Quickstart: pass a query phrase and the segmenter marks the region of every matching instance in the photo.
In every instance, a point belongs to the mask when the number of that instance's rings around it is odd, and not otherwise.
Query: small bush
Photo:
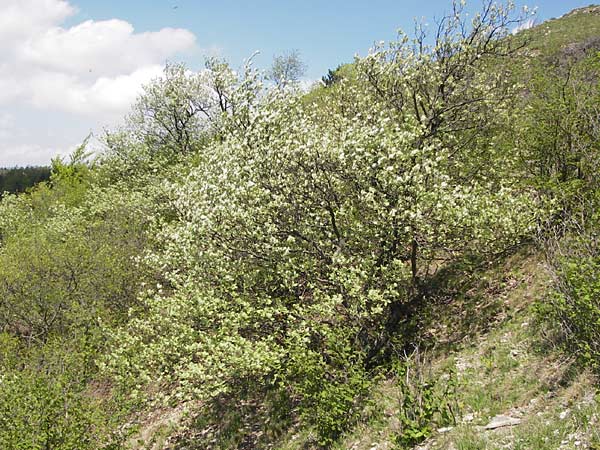
[[[582,362],[597,371],[600,369],[600,214],[597,209],[600,204],[600,192],[596,192],[580,202],[571,217],[563,223],[560,230],[555,230],[554,236],[546,242],[548,264],[553,276],[553,290],[544,303],[538,306],[538,311],[544,319],[559,329],[566,348],[578,356]]]
[[[451,370],[442,376],[434,376],[426,365],[424,357],[417,350],[415,353],[397,361],[394,368],[397,384],[401,392],[398,417],[400,422],[401,428],[395,437],[395,442],[399,449],[411,448],[424,440],[431,435],[435,428],[451,424],[455,424],[457,408],[456,396],[457,380],[455,372]]]
[[[108,400],[90,394],[87,383],[88,355],[82,343],[68,344],[63,341],[48,342],[43,348],[28,348],[7,333],[0,333],[0,419],[0,448],[31,450],[46,449],[63,450],[108,449],[121,448],[116,425],[122,418],[117,410],[112,410]]]
[[[300,415],[303,421],[316,430],[318,445],[328,448],[359,419],[370,388],[374,381],[372,377],[364,368],[363,359],[341,335],[331,336],[330,351],[323,357],[319,352],[311,351],[291,355],[288,384],[300,399],[299,406]]]
[[[565,340],[564,345],[576,354],[582,362],[598,371],[600,367],[600,246],[598,245],[600,218],[597,213],[593,220],[568,235],[552,250],[550,266],[554,276],[554,289],[546,303],[538,308],[542,315],[558,326]]]

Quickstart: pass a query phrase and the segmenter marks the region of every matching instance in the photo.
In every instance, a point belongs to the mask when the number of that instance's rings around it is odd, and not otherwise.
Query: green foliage
[[[547,244],[549,262],[554,276],[554,291],[544,304],[538,305],[538,311],[563,333],[566,348],[578,356],[582,362],[596,370],[600,370],[600,244],[599,236],[600,218],[598,211],[599,200],[597,192],[595,197],[583,202],[578,212],[561,225],[561,235],[548,239]]]
[[[50,171],[48,167],[41,167],[29,166],[27,167],[0,169],[0,198],[5,192],[12,193],[23,192],[28,189],[41,182],[49,180],[50,175]]]
[[[299,413],[305,424],[315,429],[319,446],[327,447],[334,442],[359,419],[370,388],[376,379],[365,370],[363,358],[357,354],[346,337],[341,333],[328,336],[329,342],[325,344],[326,354],[311,351],[307,352],[298,350],[289,355],[288,371],[281,385],[292,390],[292,398],[299,398]]]
[[[135,269],[132,259],[144,245],[139,220],[119,215],[128,211],[113,198],[110,210],[90,215],[91,210],[73,208],[67,209],[63,204],[50,208],[51,216],[35,217],[40,222],[30,221],[6,238],[0,251],[0,327],[26,339],[42,342],[55,333],[67,335],[99,325],[101,320],[110,320],[123,315],[134,302],[139,273]],[[100,205],[95,203],[94,208],[98,209]]]
[[[32,204],[39,210],[39,215],[50,214],[50,211],[54,205],[59,204],[69,207],[74,206],[78,206],[83,200],[90,182],[91,174],[89,159],[92,155],[85,150],[91,137],[90,133],[78,148],[77,147],[69,157],[68,161],[61,157],[57,157],[52,160],[50,174],[50,178],[48,183],[38,185],[36,190],[32,190],[30,199]],[[46,212],[42,213],[45,208]]]
[[[342,67],[340,64],[336,69],[333,70],[329,69],[327,75],[323,76],[322,78],[322,82],[325,87],[329,87],[343,79],[343,75],[341,74],[342,70],[341,71]]]
[[[584,361],[596,369],[600,368],[600,349],[597,344],[600,340],[599,328],[600,322],[600,258],[596,256],[586,256],[561,262],[561,285],[560,292],[553,301],[553,306],[558,310],[554,312],[560,317],[563,324],[567,325],[571,342],[577,349]]]
[[[68,343],[55,339],[42,348],[28,348],[7,333],[1,333],[0,338],[3,352],[0,356],[0,447],[7,449],[41,450],[50,448],[63,450],[104,449],[117,448],[119,438],[113,432],[120,417],[117,410],[113,408],[106,410],[102,400],[95,398],[86,391],[89,373],[89,359],[93,354],[90,350],[90,342]]]
[[[96,357],[104,350],[110,327],[123,321],[129,308],[135,305],[138,287],[145,277],[134,260],[146,244],[145,230],[148,214],[145,197],[135,193],[92,185],[93,177],[82,145],[67,164],[61,159],[54,160],[50,183],[38,185],[26,195],[6,196],[0,204],[3,213],[0,222],[0,322],[2,349],[0,356],[0,447],[26,449],[78,449],[119,448],[122,437],[119,429],[128,406],[127,402],[112,402],[112,388],[98,378]]]
[[[530,172],[540,183],[542,188],[546,189],[564,205],[568,204],[568,198],[576,198],[575,194],[583,188],[596,188],[598,180],[595,172],[599,166],[598,151],[600,131],[598,121],[598,105],[600,101],[600,86],[597,76],[600,66],[600,58],[595,49],[574,55],[557,58],[543,64],[533,65],[531,79],[528,88],[527,105],[520,119],[522,125],[523,157]]]
[[[544,57],[554,56],[566,50],[576,48],[587,42],[595,40],[600,33],[600,21],[598,20],[600,11],[597,6],[591,5],[590,6],[576,9],[564,15],[558,19],[552,19],[533,28],[521,32],[516,36],[521,36],[530,42],[528,46],[531,56],[535,56],[540,55]]]
[[[91,137],[90,133],[86,138],[82,144],[73,151],[69,158],[69,162],[65,163],[62,157],[57,157],[52,160],[51,175],[51,182],[55,184],[62,182],[72,185],[83,182],[88,174],[89,171],[88,166],[89,165],[88,160],[91,155],[90,153],[86,152],[86,147]]]
[[[597,370],[600,366],[600,349],[597,344],[600,337],[597,330],[600,323],[600,269],[598,239],[600,219],[597,213],[599,203],[600,179],[597,174],[600,167],[600,122],[599,118],[600,88],[598,77],[600,60],[596,45],[573,46],[556,55],[548,64],[534,72],[529,108],[523,117],[526,125],[524,135],[529,144],[529,167],[540,190],[548,199],[555,213],[542,230],[541,236],[554,277],[554,294],[538,307],[539,312],[563,333],[568,350],[574,352],[587,364]]]
[[[411,448],[428,438],[433,432],[437,428],[456,424],[456,417],[458,412],[457,391],[457,379],[455,371],[451,370],[434,378],[431,373],[426,373],[426,363],[422,355],[416,352],[409,357],[397,360],[395,364],[395,380],[400,389],[402,395],[400,403],[398,416],[401,427],[394,440],[400,449]]]

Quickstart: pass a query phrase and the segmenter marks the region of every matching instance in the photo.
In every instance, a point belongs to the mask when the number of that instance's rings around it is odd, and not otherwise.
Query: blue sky
[[[329,69],[353,60],[355,54],[365,55],[375,41],[395,39],[397,28],[411,33],[415,18],[431,23],[450,8],[451,0],[413,0],[327,1],[305,0],[301,2],[264,0],[245,1],[220,0],[0,0],[0,167],[33,164],[48,164],[53,156],[70,154],[90,132],[99,137],[104,129],[118,126],[145,84],[160,75],[166,61],[185,61],[191,69],[201,69],[206,54],[224,56],[236,69],[257,50],[261,53],[255,60],[258,67],[267,68],[275,55],[294,49],[298,49],[307,67],[304,83],[319,80]],[[527,6],[539,8],[538,21],[559,16],[574,8],[588,5],[588,1],[535,0]],[[471,11],[478,10],[480,2],[467,0]]]
[[[398,28],[411,32],[415,18],[424,17],[429,23],[434,17],[439,17],[452,5],[450,0],[390,0],[350,1],[336,0],[320,1],[316,0],[290,1],[257,0],[253,1],[227,0],[216,1],[198,0],[126,0],[72,0],[81,12],[71,20],[121,18],[133,24],[138,31],[159,29],[165,27],[180,27],[190,30],[196,35],[199,47],[207,52],[218,51],[235,65],[240,65],[244,59],[257,50],[261,52],[258,62],[267,67],[273,56],[290,49],[298,49],[307,64],[307,78],[316,79],[342,62],[350,62],[356,53],[365,54],[374,41],[393,39]],[[538,8],[538,18],[542,20],[559,16],[574,8],[589,5],[589,1],[532,0],[532,2],[517,1],[518,8],[524,5]],[[200,64],[201,54],[183,56],[192,67]],[[472,11],[480,6],[480,1],[472,1],[467,4]]]

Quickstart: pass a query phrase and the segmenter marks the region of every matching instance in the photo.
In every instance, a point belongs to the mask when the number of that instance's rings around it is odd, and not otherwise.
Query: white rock
[[[511,416],[498,415],[493,418],[483,429],[490,430],[502,427],[511,426],[517,425],[521,423],[521,419],[517,418],[509,417]]]

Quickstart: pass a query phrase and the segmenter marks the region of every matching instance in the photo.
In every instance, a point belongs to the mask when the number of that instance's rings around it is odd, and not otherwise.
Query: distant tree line
[[[50,168],[47,166],[29,166],[25,167],[5,168],[0,168],[0,198],[4,192],[13,193],[22,192],[40,182],[48,180],[50,176]]]

